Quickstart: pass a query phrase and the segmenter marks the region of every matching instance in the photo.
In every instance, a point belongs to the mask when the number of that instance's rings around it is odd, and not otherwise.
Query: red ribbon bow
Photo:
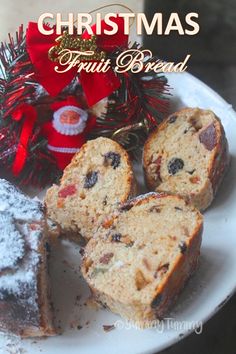
[[[30,22],[27,31],[26,40],[27,50],[35,70],[36,79],[46,90],[51,96],[57,96],[72,80],[77,74],[77,68],[75,67],[64,73],[58,73],[54,71],[55,63],[48,58],[48,52],[50,48],[56,44],[55,40],[59,36],[55,34],[49,35],[44,35],[39,32],[37,23]],[[88,105],[91,106],[109,95],[120,87],[120,81],[111,68],[105,73],[88,73],[82,70],[80,74],[80,82],[86,97]],[[96,35],[96,24],[91,27],[93,32],[97,37],[97,47],[101,50],[110,53],[118,47],[127,47],[128,43],[128,36],[124,34],[124,19],[117,16],[112,20],[118,25],[118,32],[114,35],[108,35],[103,32],[106,30],[110,30],[110,26],[103,21],[101,24],[101,35]],[[86,30],[81,37],[88,40],[91,37]]]

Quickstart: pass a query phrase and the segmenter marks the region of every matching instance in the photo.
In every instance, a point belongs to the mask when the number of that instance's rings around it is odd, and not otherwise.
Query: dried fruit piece
[[[137,270],[135,277],[135,282],[137,290],[141,290],[145,287],[150,283],[144,276],[144,275],[141,270]]]
[[[97,183],[98,179],[98,172],[96,171],[92,171],[88,173],[87,174],[85,178],[84,187],[84,188],[89,189],[91,188]]]
[[[114,253],[107,253],[103,255],[99,260],[100,263],[103,264],[108,264],[114,255]]]
[[[191,117],[189,121],[193,128],[197,131],[199,131],[202,127],[202,122],[198,119],[194,117]]]
[[[174,175],[180,171],[184,167],[184,163],[182,159],[178,158],[173,158],[169,161],[168,166],[168,170],[169,174]]]
[[[117,234],[113,234],[111,237],[111,240],[114,242],[121,242],[121,237],[123,236],[119,233],[115,233]]]
[[[161,211],[161,206],[164,206],[162,205],[156,205],[152,206],[149,210],[149,212],[153,212],[160,213]]]
[[[107,229],[111,227],[112,227],[113,223],[113,220],[112,219],[108,219],[104,221],[102,225],[105,229]]]
[[[133,241],[131,239],[128,235],[126,235],[122,237],[122,241],[121,242],[126,244],[126,245],[131,247],[133,245]]]
[[[64,199],[60,199],[60,197],[57,202],[57,208],[59,208],[59,209],[64,207]]]
[[[180,250],[183,255],[186,251],[187,249],[187,246],[185,242],[181,242],[179,245]]]
[[[77,191],[76,185],[75,184],[72,184],[68,185],[62,189],[58,192],[58,196],[61,198],[66,198],[66,197],[74,195]]]
[[[89,258],[86,258],[84,262],[85,264],[85,268],[86,274],[88,272],[90,267],[92,266],[93,262],[93,260]]]
[[[177,117],[177,115],[172,115],[169,119],[169,123],[172,124],[176,121]]]
[[[200,177],[198,176],[194,176],[189,179],[191,183],[196,184],[198,184],[200,181]]]
[[[158,271],[162,271],[161,270],[165,272],[167,272],[169,268],[169,263],[164,263],[166,264],[161,265],[158,267]]]
[[[82,192],[80,193],[80,197],[83,201],[86,197],[86,196],[84,192]]]
[[[169,263],[164,263],[166,264],[163,264],[159,266],[154,274],[154,278],[157,278],[158,274],[164,275],[162,274],[164,274],[168,271],[169,267]]]
[[[114,168],[112,169],[117,169],[115,168],[119,167],[121,158],[120,154],[113,152],[109,151],[111,152],[108,152],[108,153],[104,155],[104,161],[106,165],[108,164]]]
[[[200,142],[204,145],[207,150],[212,151],[215,147],[217,143],[217,139],[216,130],[214,125],[213,123],[211,124],[199,134],[199,138]]]

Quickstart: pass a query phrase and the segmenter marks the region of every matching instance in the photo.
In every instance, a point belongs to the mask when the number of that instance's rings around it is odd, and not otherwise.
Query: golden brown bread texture
[[[139,327],[149,327],[152,322],[164,316],[189,277],[196,268],[200,250],[203,221],[202,216],[199,211],[180,197],[164,194],[151,193],[135,198],[122,206],[116,213],[100,227],[94,238],[89,241],[85,248],[82,263],[82,273],[90,288],[95,300],[112,311],[119,314],[123,317],[135,322]]]
[[[119,144],[110,139],[101,137],[91,141],[88,141],[74,157],[72,161],[65,170],[59,186],[55,185],[47,191],[45,201],[49,218],[60,225],[62,232],[66,236],[75,241],[80,241],[80,236],[87,240],[91,238],[99,225],[104,219],[108,215],[118,207],[119,203],[125,202],[136,193],[136,184],[128,154]]]
[[[228,144],[223,127],[219,118],[210,110],[202,110],[198,108],[186,108],[174,113],[160,124],[147,140],[144,147],[143,162],[145,177],[148,186],[151,190],[162,191],[181,195],[191,202],[198,208],[202,210],[206,209],[212,202],[227,170],[229,163],[229,159]]]
[[[25,337],[38,337],[55,335],[56,333],[53,323],[53,318],[50,299],[50,288],[48,276],[48,269],[49,241],[47,225],[44,215],[42,204],[38,201],[32,200],[24,195],[8,182],[4,180],[0,180],[0,227],[1,231],[0,240],[0,331],[8,332]]]

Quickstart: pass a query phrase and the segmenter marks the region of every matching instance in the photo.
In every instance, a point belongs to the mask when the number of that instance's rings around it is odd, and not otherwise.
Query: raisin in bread
[[[64,235],[75,241],[80,241],[79,235],[86,239],[90,239],[106,215],[111,213],[116,208],[118,204],[127,201],[129,197],[135,194],[135,182],[128,154],[119,144],[107,138],[97,138],[97,139],[87,142],[75,156],[65,170],[59,186],[55,185],[48,190],[45,201],[49,218],[60,225]]]
[[[47,224],[46,224],[41,203],[30,199],[24,195],[8,182],[4,180],[0,180],[0,228],[1,232],[0,239],[0,331],[8,332],[25,337],[50,336],[56,334],[53,325],[50,301],[50,289],[48,279],[47,260],[49,244],[47,233]]]
[[[89,286],[96,301],[104,306],[126,318],[133,321],[141,327],[150,326],[150,321],[163,317],[185,283],[196,267],[199,254],[203,221],[200,212],[182,198],[178,196],[154,193],[149,193],[132,200],[123,205],[112,217],[100,227],[94,238],[89,241],[85,248],[82,263],[82,273]]]
[[[146,181],[149,188],[158,191],[163,191],[184,196],[198,208],[204,210],[211,204],[226,171],[229,163],[228,145],[223,126],[220,121],[212,111],[195,108],[187,108],[173,114],[168,118],[150,135],[145,144],[143,156],[143,162]]]

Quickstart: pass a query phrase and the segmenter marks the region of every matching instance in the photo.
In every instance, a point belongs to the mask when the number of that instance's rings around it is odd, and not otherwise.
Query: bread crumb
[[[115,326],[113,325],[103,325],[103,328],[104,332],[109,332],[115,329]]]

